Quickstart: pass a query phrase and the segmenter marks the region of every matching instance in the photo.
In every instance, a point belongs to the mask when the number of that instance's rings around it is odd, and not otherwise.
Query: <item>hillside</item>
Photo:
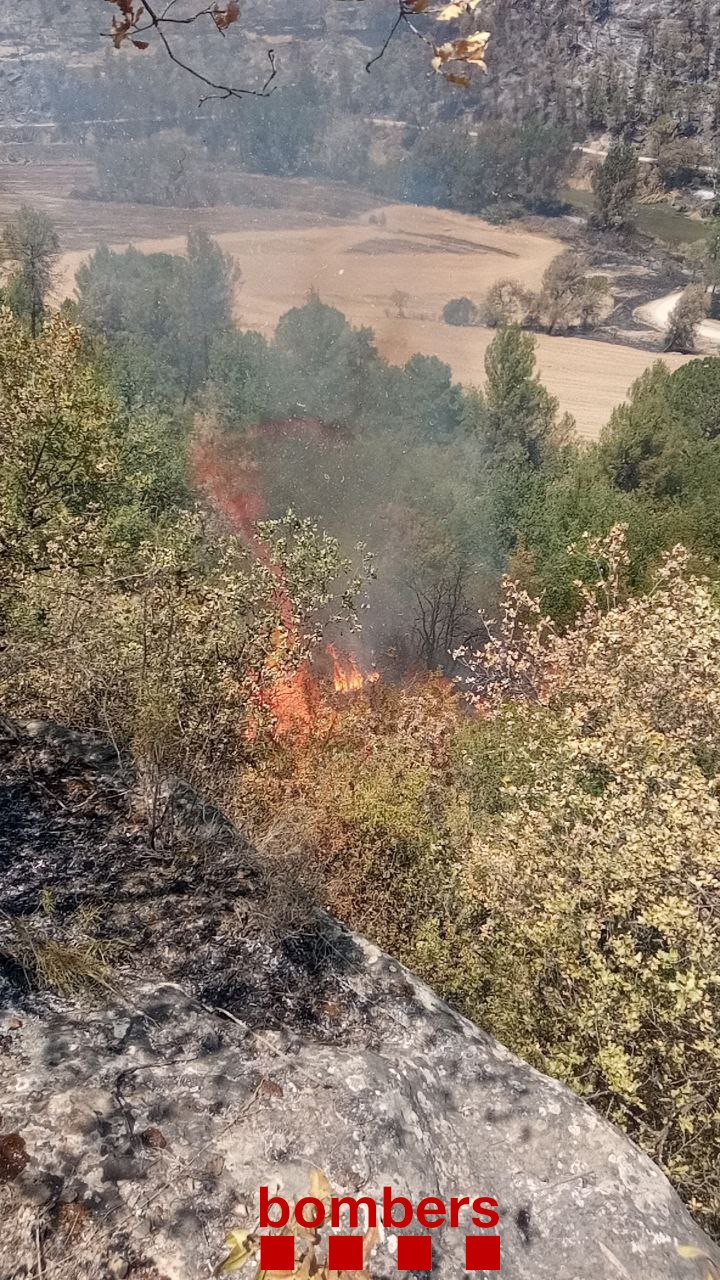
[[[372,84],[364,83],[369,102],[398,119],[422,119],[424,114],[445,117],[469,113],[470,117],[508,119],[531,116],[567,124],[583,134],[606,128],[627,128],[641,140],[659,145],[676,129],[685,139],[702,134],[706,146],[717,127],[720,110],[717,79],[720,37],[718,0],[518,0],[485,0],[481,21],[493,34],[487,77],[474,78],[471,89],[450,94],[427,77],[427,50],[405,32],[373,71]],[[278,0],[249,0],[243,7],[242,28],[233,32],[232,66],[258,65],[265,45],[274,45],[285,79],[293,79],[309,64],[321,70],[329,86],[340,74],[362,79],[364,62],[381,48],[396,13],[392,0],[368,0],[350,5],[340,0],[308,0],[301,6],[288,6]],[[51,12],[44,4],[32,0],[5,13],[0,21],[0,61],[9,66],[4,78],[15,110],[23,103],[21,58],[26,69],[39,59],[59,59],[64,66],[98,62],[107,51],[103,7],[94,0],[69,0]],[[227,53],[220,47],[201,53],[201,65],[224,66]],[[43,106],[37,98],[24,101],[24,109],[36,116]]]
[[[321,1168],[337,1194],[381,1198],[388,1185],[415,1205],[425,1197],[491,1196],[499,1203],[502,1273],[509,1280],[598,1280],[620,1274],[628,1280],[699,1280],[712,1264],[713,1249],[654,1164],[570,1091],[531,1069],[451,1009],[405,968],[306,904],[301,910],[287,881],[280,892],[255,851],[215,813],[186,792],[173,838],[151,848],[136,819],[141,798],[133,764],[96,742],[47,726],[5,724],[0,738],[1,886],[0,1050],[4,1066],[0,1082],[0,1275],[64,1280],[199,1280],[227,1254],[226,1233],[254,1229],[261,1184],[293,1202],[312,1187],[313,1167]],[[37,892],[56,904],[45,918],[46,945],[82,917],[122,959],[110,980],[80,1002],[68,994],[49,996],[7,959],[27,935],[38,941]],[[461,1272],[468,1221],[432,1231],[436,1275],[444,1280]],[[373,1277],[398,1275],[398,1230],[380,1230],[370,1248]],[[312,1243],[324,1262],[328,1231],[297,1232],[297,1255]],[[101,890],[103,915],[88,923]]]

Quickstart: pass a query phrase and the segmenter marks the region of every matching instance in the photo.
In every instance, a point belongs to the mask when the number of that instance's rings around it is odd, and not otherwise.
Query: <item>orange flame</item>
[[[352,655],[339,655],[333,644],[328,644],[327,649],[333,661],[333,682],[336,693],[348,693],[358,691],[368,684],[375,684],[379,678],[380,673],[376,671],[365,674],[361,671]]]

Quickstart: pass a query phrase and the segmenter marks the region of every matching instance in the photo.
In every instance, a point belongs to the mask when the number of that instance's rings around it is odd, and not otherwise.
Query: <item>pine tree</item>
[[[44,212],[23,205],[14,221],[6,226],[2,238],[1,252],[5,260],[14,264],[15,270],[8,283],[8,297],[14,311],[29,322],[32,336],[36,337],[45,309],[46,298],[52,286],[54,266],[59,253],[59,239],[54,225]]]
[[[566,439],[570,424],[566,417],[558,421],[558,401],[543,388],[535,373],[535,337],[513,324],[501,328],[487,351],[485,359],[486,384],[484,396],[476,404],[478,428],[486,447],[494,455],[518,454],[535,467],[542,466],[548,455]]]
[[[593,190],[596,202],[596,214],[598,222],[604,228],[620,227],[627,222],[638,187],[639,171],[637,156],[633,148],[626,143],[616,143],[610,149],[604,162],[595,171],[593,178]]]

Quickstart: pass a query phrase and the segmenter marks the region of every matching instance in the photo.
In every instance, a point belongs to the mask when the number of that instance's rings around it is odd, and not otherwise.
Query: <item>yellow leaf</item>
[[[676,1245],[676,1252],[682,1257],[690,1259],[703,1258],[707,1258],[707,1254],[701,1249],[695,1246],[687,1245]]]
[[[230,1251],[217,1270],[217,1274],[224,1274],[238,1269],[243,1266],[248,1259],[255,1254],[254,1239],[249,1231],[245,1230],[232,1231],[226,1238],[225,1245]],[[248,1243],[253,1239],[253,1244]]]
[[[451,21],[456,19],[463,15],[471,15],[479,5],[480,0],[452,0],[452,2],[446,5],[434,15],[440,21]]]

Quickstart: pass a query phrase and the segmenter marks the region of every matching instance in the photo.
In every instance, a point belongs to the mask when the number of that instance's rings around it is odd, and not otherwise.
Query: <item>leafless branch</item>
[[[370,72],[371,68],[382,59],[401,25],[406,26],[416,38],[429,45],[432,50],[434,46],[433,41],[421,32],[412,20],[417,10],[409,0],[398,0],[398,14],[380,51],[366,63],[366,71]]]

